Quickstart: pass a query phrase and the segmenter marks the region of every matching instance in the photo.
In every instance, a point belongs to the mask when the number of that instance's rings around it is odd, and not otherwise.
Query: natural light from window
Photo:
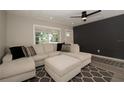
[[[60,42],[60,31],[58,29],[50,28],[44,27],[46,28],[42,27],[44,28],[40,27],[41,28],[37,30],[36,28],[35,31],[35,44],[39,44],[48,43],[56,43]]]

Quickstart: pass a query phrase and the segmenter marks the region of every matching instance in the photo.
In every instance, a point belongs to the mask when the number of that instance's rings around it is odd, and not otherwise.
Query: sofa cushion
[[[71,52],[74,53],[79,53],[80,52],[80,48],[78,44],[71,44]]]
[[[43,45],[44,47],[45,53],[47,53],[54,52],[54,48],[53,44],[45,44]]]
[[[34,62],[32,58],[19,58],[21,59],[12,60],[14,61],[9,63],[5,63],[1,65],[0,66],[0,79],[8,78],[11,77],[19,75],[24,73],[28,73],[27,72],[35,70],[35,66]]]
[[[12,56],[12,59],[16,59],[20,58],[25,57],[25,54],[23,53],[22,46],[14,46],[16,47],[11,47],[9,48],[11,52]]]
[[[43,60],[49,56],[44,54],[42,55],[36,55],[31,57],[35,60],[33,61],[39,61]]]
[[[7,54],[3,57],[2,61],[3,63],[7,63],[12,61],[12,54]]]
[[[81,53],[71,53],[63,52],[62,54],[74,57],[80,59],[82,61],[86,60],[90,58],[90,60],[92,55],[89,53],[79,52]]]
[[[73,57],[72,57],[65,55],[60,55],[52,57],[46,59],[45,61],[45,65],[48,67],[50,67],[48,68],[54,71],[54,72],[60,76],[62,76],[67,73],[73,70],[73,69],[81,64],[80,60]]]
[[[36,54],[40,55],[44,54],[44,50],[43,45],[39,44],[35,45],[33,45],[33,47],[36,52]]]
[[[55,52],[48,53],[49,58],[50,57],[59,55],[61,53],[59,51],[55,51]]]

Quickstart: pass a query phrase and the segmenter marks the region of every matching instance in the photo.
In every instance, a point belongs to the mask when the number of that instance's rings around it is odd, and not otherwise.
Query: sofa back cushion
[[[52,44],[43,44],[45,52],[46,53],[54,52],[54,45]]]
[[[44,54],[44,49],[42,44],[36,44],[38,45],[33,45],[33,47],[36,53],[37,54],[41,55]]]
[[[12,56],[12,59],[18,59],[19,58],[26,57],[22,49],[22,46],[14,46],[16,47],[11,47],[9,48],[11,52]]]
[[[52,44],[54,48],[54,51],[57,51],[57,44]]]
[[[80,52],[80,48],[78,44],[72,44],[71,47],[71,52],[74,53],[79,53]]]

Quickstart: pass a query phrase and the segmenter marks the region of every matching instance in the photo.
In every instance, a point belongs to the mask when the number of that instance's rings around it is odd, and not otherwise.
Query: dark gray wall
[[[73,28],[74,32],[74,43],[78,43],[80,46],[81,51],[83,52],[87,52],[95,54],[97,54],[105,56],[113,57],[117,58],[124,59],[124,15],[119,15],[121,16],[118,16],[110,18],[95,22],[83,25],[77,26]],[[100,52],[97,51],[100,50]]]

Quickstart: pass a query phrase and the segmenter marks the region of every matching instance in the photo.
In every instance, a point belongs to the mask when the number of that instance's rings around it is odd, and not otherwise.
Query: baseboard
[[[124,64],[124,59],[121,59],[110,57],[100,55],[92,54],[92,56],[94,56],[104,58],[109,59],[115,61],[123,62]]]

